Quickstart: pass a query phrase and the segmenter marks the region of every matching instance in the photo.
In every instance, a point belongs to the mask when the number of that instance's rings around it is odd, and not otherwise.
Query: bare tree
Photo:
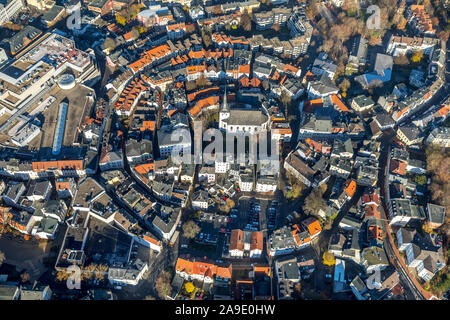
[[[104,44],[105,48],[109,50],[110,51],[114,50],[116,48],[116,44],[115,40],[109,37],[107,37],[104,42]]]
[[[318,212],[326,207],[326,202],[323,198],[323,196],[324,190],[320,189],[315,189],[306,197],[303,209],[305,213],[313,215],[318,216]]]
[[[184,224],[183,225],[182,227],[183,231],[183,235],[187,238],[191,239],[195,238],[198,233],[200,232],[200,228],[194,221],[190,220]]]
[[[252,30],[252,19],[250,15],[247,10],[248,9],[245,9],[241,16],[240,21],[240,27],[246,31],[248,31],[247,32]]]
[[[170,281],[171,279],[169,272],[165,271],[162,271],[157,279],[155,284],[155,288],[157,292],[159,297],[162,299],[164,299],[172,293],[172,289]]]
[[[1,251],[0,252],[0,267],[6,259],[6,258],[5,254]]]

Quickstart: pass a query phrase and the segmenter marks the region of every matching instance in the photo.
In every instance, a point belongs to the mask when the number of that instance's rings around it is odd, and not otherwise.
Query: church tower
[[[227,100],[227,88],[225,87],[224,95],[222,103],[219,110],[219,128],[224,129],[226,129],[226,123],[223,123],[223,120],[228,119],[230,116],[230,109]]]

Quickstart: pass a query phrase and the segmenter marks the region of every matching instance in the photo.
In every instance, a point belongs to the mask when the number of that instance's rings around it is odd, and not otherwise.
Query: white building
[[[1,25],[6,22],[9,22],[21,9],[25,8],[23,3],[22,0],[0,0],[0,25]]]
[[[227,132],[232,133],[245,134],[263,132],[267,131],[269,124],[270,120],[268,116],[260,110],[238,109],[230,109],[227,101],[226,90],[220,110],[219,117],[219,128]]]

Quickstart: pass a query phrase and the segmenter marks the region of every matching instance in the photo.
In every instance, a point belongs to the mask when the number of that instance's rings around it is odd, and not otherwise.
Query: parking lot
[[[275,229],[277,224],[277,218],[279,211],[279,202],[276,200],[262,200],[251,198],[240,198],[236,214],[238,221],[238,228],[251,231],[261,231],[269,233]],[[234,216],[231,214],[230,218]]]

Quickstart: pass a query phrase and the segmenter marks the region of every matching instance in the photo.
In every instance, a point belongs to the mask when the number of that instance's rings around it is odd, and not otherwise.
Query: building
[[[339,90],[330,79],[327,75],[322,74],[318,80],[316,80],[308,82],[307,90],[309,99],[315,99],[327,97],[334,94],[335,96],[339,91]]]
[[[410,222],[415,220],[416,221],[422,221],[426,219],[426,214],[422,206],[415,205],[411,204],[410,200],[406,199],[392,199],[389,208],[389,214],[391,219],[389,223],[393,226],[397,226],[404,227]]]
[[[361,253],[361,263],[365,268],[367,273],[373,273],[373,270],[377,269],[381,270],[387,267],[389,263],[387,256],[384,249],[376,246],[371,246],[373,247],[368,247],[363,249]]]
[[[249,134],[263,132],[267,131],[270,121],[269,117],[260,109],[259,110],[251,109],[241,109],[233,108],[232,110],[228,104],[226,92],[225,92],[222,104],[221,105],[219,115],[219,128],[229,133],[244,134]]]
[[[253,16],[256,26],[256,30],[262,30],[269,29],[276,24],[281,26],[285,25],[291,14],[292,10],[291,8],[283,7],[277,7],[269,11],[264,11],[259,13],[255,13]]]
[[[18,12],[24,8],[24,5],[22,0],[0,0],[0,25],[1,25],[6,22],[9,22]]]
[[[297,178],[308,187],[312,185],[316,171],[310,168],[296,153],[292,152],[288,156],[285,161],[284,166],[285,170]]]
[[[429,203],[428,202],[426,209],[427,216],[427,220],[431,227],[434,229],[438,228],[444,224],[445,220],[445,207]]]
[[[363,88],[368,88],[371,86],[381,83],[389,82],[391,80],[393,65],[393,58],[390,54],[385,54],[377,53],[374,68],[372,72],[357,76],[355,80],[360,83]]]
[[[313,66],[311,70],[312,73],[318,76],[322,75],[326,75],[329,79],[333,80],[335,74],[337,69],[337,65],[333,63],[333,61],[327,59],[327,55],[323,52],[318,55],[318,56],[314,61]]]
[[[290,300],[294,298],[293,295],[294,291],[293,286],[301,280],[301,274],[299,265],[296,257],[287,256],[277,259],[275,262],[275,268],[277,276],[278,284],[278,299],[283,300]]]
[[[416,37],[398,36],[392,35],[389,40],[387,46],[386,50],[386,54],[394,56],[405,55],[411,53],[415,51],[422,50],[423,54],[426,55],[432,56],[435,46],[440,44],[440,39],[425,36],[423,37]]]
[[[64,7],[57,5],[53,5],[52,8],[45,12],[41,17],[41,22],[46,28],[50,28],[63,18],[66,13],[66,9]]]
[[[242,258],[245,257],[254,258],[260,258],[263,250],[263,236],[262,232],[256,231],[245,231],[239,229],[235,229],[231,231],[229,247],[229,253],[230,257]]]
[[[166,240],[170,240],[176,229],[181,218],[181,209],[167,206],[161,206],[158,214],[153,218],[152,225],[154,229],[162,238]]]
[[[406,263],[408,267],[415,268],[418,275],[423,281],[428,282],[435,276],[435,274],[445,266],[445,260],[442,247],[437,245],[428,233],[422,236],[414,229],[403,228],[399,228],[396,235],[399,250],[404,252],[406,257]]]
[[[450,128],[448,127],[447,127],[440,126],[433,129],[425,141],[426,144],[435,144],[445,148],[449,148],[450,146]]]
[[[209,206],[210,202],[208,192],[207,192],[203,190],[199,190],[199,191],[194,192],[192,196],[192,209],[197,210],[207,210]]]
[[[0,80],[2,80],[5,89],[0,92],[0,106],[4,106],[9,109],[19,108],[26,105],[35,97],[49,92],[50,88],[49,81],[58,81],[59,77],[69,71],[74,77],[76,81],[83,83],[96,77],[98,72],[94,58],[90,54],[76,49],[74,41],[64,37],[56,33],[47,33],[38,39],[36,44],[33,49],[25,52],[19,58],[13,59],[0,67]],[[24,49],[27,44],[33,39],[37,38],[41,33],[41,31],[31,26],[27,26],[10,39],[10,46],[12,54],[16,54]],[[26,64],[22,63],[26,60]]]
[[[195,258],[179,257],[176,264],[175,269],[176,273],[180,276],[186,280],[197,280],[202,281],[206,283],[212,283],[216,281],[220,282],[224,282],[228,283],[231,279],[232,271],[232,265],[217,265],[208,261]]]
[[[350,67],[352,72],[357,72],[359,69],[359,67],[365,66],[367,62],[368,48],[368,40],[359,35],[355,39],[352,46],[348,61],[348,67]]]
[[[355,111],[359,112],[363,112],[371,109],[375,104],[375,103],[371,98],[364,95],[360,95],[352,99],[351,106]]]
[[[431,18],[425,10],[424,5],[411,5],[408,9],[406,14],[406,18],[409,25],[412,31],[418,36],[433,36],[436,32],[433,25]]]
[[[397,129],[397,136],[400,140],[402,142],[406,145],[409,146],[420,143],[422,139],[421,133],[419,129],[414,125],[408,125],[406,126],[402,126]]]

